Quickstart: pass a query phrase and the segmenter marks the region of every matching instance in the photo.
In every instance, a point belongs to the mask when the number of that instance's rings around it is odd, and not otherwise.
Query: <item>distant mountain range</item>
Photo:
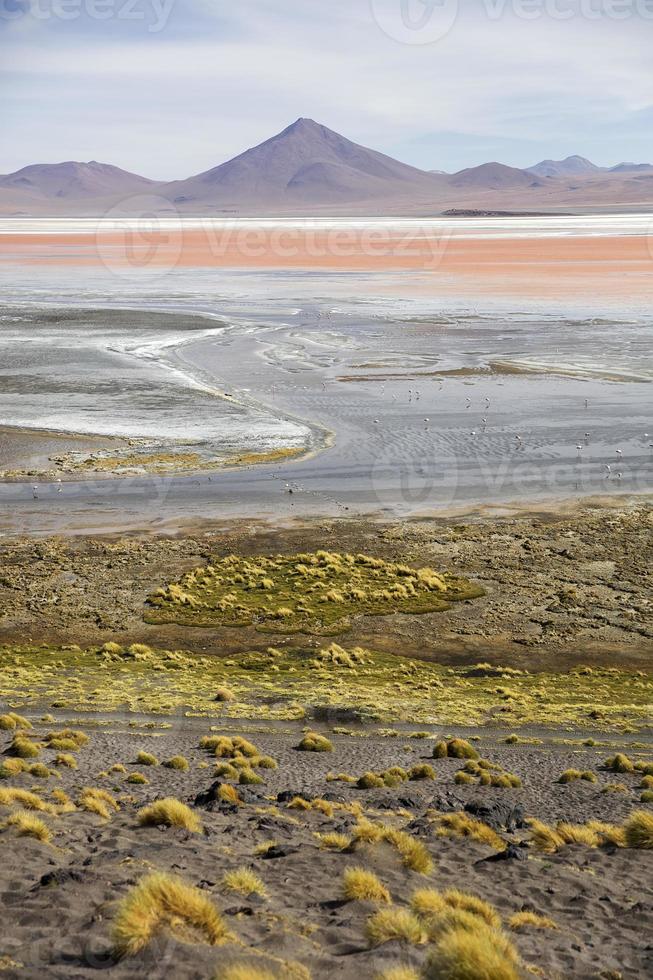
[[[571,156],[562,161],[546,160],[524,170],[493,162],[449,174],[439,171],[424,171],[357,144],[314,121],[302,118],[265,142],[205,172],[182,180],[161,183],[97,161],[31,165],[0,178],[0,213],[7,215],[72,215],[133,214],[151,206],[163,213],[223,215],[254,214],[435,214],[454,211],[549,211],[653,207],[653,164],[622,163],[610,169],[598,167],[581,156]]]

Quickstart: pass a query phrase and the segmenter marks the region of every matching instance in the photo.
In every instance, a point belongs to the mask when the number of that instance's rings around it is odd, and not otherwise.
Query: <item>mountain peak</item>
[[[601,168],[598,167],[589,160],[579,155],[571,155],[562,160],[546,159],[527,169],[538,176],[547,178],[556,177],[579,176],[598,172]]]

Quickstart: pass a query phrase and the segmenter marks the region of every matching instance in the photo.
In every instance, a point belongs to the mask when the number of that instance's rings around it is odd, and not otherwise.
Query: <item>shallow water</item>
[[[653,481],[651,317],[638,301],[594,299],[529,301],[513,297],[439,295],[423,273],[178,269],[157,277],[119,276],[101,268],[23,267],[0,265],[0,423],[145,438],[156,444],[199,447],[203,454],[292,446],[320,448],[331,431],[336,445],[305,461],[213,476],[212,484],[178,478],[156,485],[157,508],[164,514],[299,513],[378,511],[414,513],[457,504],[649,490]],[[151,496],[132,480],[119,489],[95,485],[94,504],[147,510]],[[69,485],[65,492],[81,504],[91,490]],[[23,499],[15,487],[4,498]],[[290,489],[292,499],[280,504],[280,495]]]

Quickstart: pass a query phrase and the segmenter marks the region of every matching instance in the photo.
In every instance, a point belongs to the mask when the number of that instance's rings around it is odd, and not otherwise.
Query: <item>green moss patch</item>
[[[148,598],[147,622],[203,626],[254,626],[258,631],[288,633],[299,632],[326,635],[342,632],[349,628],[351,617],[396,614],[420,614],[450,609],[450,603],[483,595],[483,589],[466,579],[424,568],[418,569],[366,555],[318,551],[314,553],[248,558],[231,555],[189,572],[179,581],[160,588]]]

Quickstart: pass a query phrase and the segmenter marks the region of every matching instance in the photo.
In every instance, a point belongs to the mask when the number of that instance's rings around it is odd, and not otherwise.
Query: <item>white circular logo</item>
[[[183,245],[183,229],[178,211],[170,201],[158,195],[137,195],[125,199],[115,205],[98,220],[95,235],[95,242],[97,253],[104,266],[117,276],[130,278],[146,276],[150,279],[162,277],[176,267],[181,256]]]
[[[454,25],[458,14],[459,0],[370,0],[373,17],[380,28],[387,36],[401,43],[415,45],[424,45],[434,43],[447,35]]]
[[[381,507],[390,511],[408,514],[434,510],[453,505],[456,499],[459,481],[459,472],[455,455],[431,461],[399,458],[391,452],[382,452],[375,458],[370,475],[373,495]]]

